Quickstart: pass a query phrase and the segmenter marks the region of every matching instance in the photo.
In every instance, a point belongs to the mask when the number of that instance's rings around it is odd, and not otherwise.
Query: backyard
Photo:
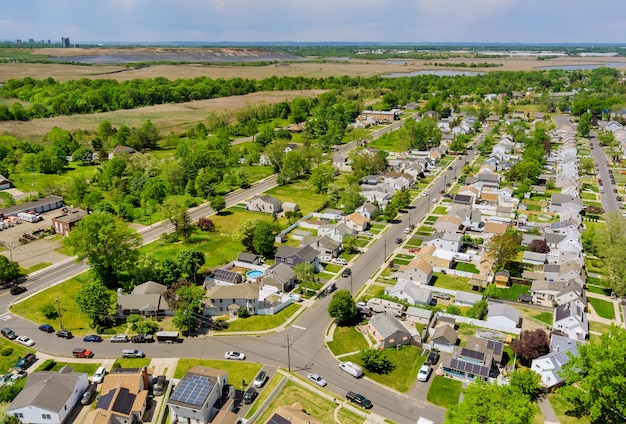
[[[446,409],[452,405],[457,404],[462,390],[462,382],[457,380],[441,376],[433,376],[431,385],[426,398],[429,402]]]

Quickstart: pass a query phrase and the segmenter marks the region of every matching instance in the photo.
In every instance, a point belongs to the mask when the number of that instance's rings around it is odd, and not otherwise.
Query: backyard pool
[[[264,272],[260,270],[251,270],[246,273],[247,280],[253,283],[258,282],[256,281],[264,275]]]

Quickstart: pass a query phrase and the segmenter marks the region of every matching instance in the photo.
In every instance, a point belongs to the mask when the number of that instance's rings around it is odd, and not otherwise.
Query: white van
[[[346,361],[347,362],[342,362],[339,364],[339,368],[345,372],[351,375],[355,378],[359,378],[363,376],[363,372],[361,367],[357,365],[352,362]]]

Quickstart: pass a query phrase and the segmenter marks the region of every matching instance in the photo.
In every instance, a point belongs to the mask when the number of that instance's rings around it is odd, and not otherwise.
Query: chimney
[[[143,385],[143,389],[146,390],[149,388],[149,377],[148,373],[147,368],[145,365],[141,370],[141,373]]]

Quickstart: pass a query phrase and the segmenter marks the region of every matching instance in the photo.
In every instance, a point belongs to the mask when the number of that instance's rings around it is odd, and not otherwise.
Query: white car
[[[333,259],[329,256],[322,256],[320,259],[320,261],[325,262],[329,262]]]
[[[114,335],[110,340],[111,343],[124,343],[129,341],[129,339],[126,334],[116,334],[118,335]]]
[[[336,258],[331,262],[342,265],[347,265],[347,261],[345,259],[341,258]]]
[[[421,197],[426,197],[428,196],[428,192],[422,192],[421,195]]]
[[[104,366],[100,366],[96,371],[92,379],[93,384],[94,383],[102,383],[105,376],[106,376],[107,372],[105,367]]]
[[[322,387],[326,386],[327,384],[326,380],[324,379],[320,376],[314,373],[309,373],[307,376],[308,379],[318,385]]]
[[[245,354],[238,352],[231,351],[227,351],[225,354],[225,359],[236,360],[245,360]]]
[[[30,338],[26,336],[22,335],[23,336],[20,336],[15,340],[19,343],[29,347],[35,345],[35,342]]]
[[[425,364],[420,368],[417,379],[421,382],[425,382],[428,380],[431,370],[431,366],[426,364]]]

